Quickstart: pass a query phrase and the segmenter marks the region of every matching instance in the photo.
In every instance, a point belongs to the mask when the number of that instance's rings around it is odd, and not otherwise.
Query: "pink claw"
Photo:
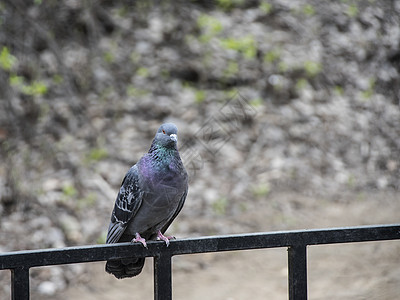
[[[142,243],[145,248],[147,248],[146,240],[145,239],[141,237],[139,233],[136,233],[134,240],[133,238],[131,242],[134,243],[134,242],[138,242]]]
[[[165,236],[159,231],[158,230],[157,236],[157,240],[163,240],[166,244],[167,248],[168,247],[170,243],[169,240],[174,239],[176,238],[173,236]]]

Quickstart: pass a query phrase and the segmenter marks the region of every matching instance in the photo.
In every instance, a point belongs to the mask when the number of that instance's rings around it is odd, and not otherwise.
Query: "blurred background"
[[[104,243],[113,204],[124,174],[148,149],[155,132],[162,122],[173,122],[178,126],[180,152],[190,176],[189,194],[184,209],[168,231],[179,238],[236,233],[400,222],[400,1],[352,0],[323,1],[287,0],[122,1],[92,0],[1,0],[0,7],[0,252]],[[174,299],[287,299],[286,249],[197,255],[174,258]],[[400,246],[397,241],[356,245],[312,247],[309,252],[309,299],[396,299],[400,294]],[[142,275],[134,279],[118,281],[103,271],[104,263],[31,269],[31,299],[152,299],[152,262],[149,258]],[[0,299],[10,298],[10,272],[0,271]]]

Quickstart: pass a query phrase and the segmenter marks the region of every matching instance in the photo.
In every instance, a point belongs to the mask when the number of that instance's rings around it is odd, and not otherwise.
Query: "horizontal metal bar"
[[[139,243],[126,243],[103,245],[94,245],[56,249],[35,250],[12,252],[0,254],[0,269],[10,269],[22,267],[30,267],[101,261],[112,259],[134,257],[152,257],[157,256],[162,252],[172,256],[176,255],[200,253],[280,247],[287,247],[299,245],[314,245],[389,240],[400,239],[400,223],[390,225],[383,225],[325,229],[287,231],[218,236],[173,240],[167,248],[164,242],[156,241],[149,241],[147,250]]]

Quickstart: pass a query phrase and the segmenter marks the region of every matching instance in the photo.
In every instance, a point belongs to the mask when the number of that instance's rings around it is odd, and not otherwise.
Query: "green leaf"
[[[349,17],[353,18],[358,16],[359,10],[356,4],[351,4],[347,9],[346,13]]]
[[[108,51],[104,53],[103,58],[105,62],[109,63],[113,63],[115,61],[115,57],[113,53],[110,51]]]
[[[264,62],[269,63],[273,63],[279,60],[280,58],[280,50],[278,49],[274,49],[268,52],[264,55]]]
[[[304,68],[306,72],[309,77],[314,77],[322,71],[322,67],[321,63],[313,61],[308,61],[304,62]]]
[[[299,91],[303,90],[308,84],[308,81],[304,78],[300,78],[296,83],[296,89]]]
[[[35,81],[28,85],[23,85],[21,88],[21,92],[24,94],[33,96],[37,96],[46,94],[48,89],[45,83],[41,81]]]
[[[198,17],[197,22],[198,26],[205,32],[212,35],[215,35],[221,32],[223,28],[222,23],[216,18],[212,16],[210,16],[206,14],[203,14]]]
[[[144,89],[136,88],[136,87],[132,85],[128,85],[126,89],[126,92],[128,96],[133,97],[139,97],[144,96],[150,93],[148,91]]]
[[[55,74],[52,79],[55,84],[61,84],[64,80],[62,76],[58,74]]]
[[[7,47],[3,47],[1,52],[0,55],[0,66],[3,70],[8,71],[9,71],[14,67],[17,62],[17,58],[15,56],[11,55]]]
[[[343,96],[344,92],[344,90],[342,86],[336,85],[333,89],[335,93],[336,94],[340,96]]]
[[[254,195],[255,196],[260,198],[265,197],[270,193],[270,185],[268,184],[260,184],[256,186],[253,186],[252,190]]]
[[[212,207],[214,211],[217,215],[225,215],[226,213],[227,204],[228,204],[227,198],[223,197],[218,199],[212,204]]]
[[[10,75],[9,82],[10,80],[10,85],[14,87],[21,88],[23,86],[24,82],[24,78],[21,76],[14,75]]]
[[[235,61],[229,61],[227,68],[224,71],[225,76],[230,77],[234,76],[235,75],[239,72],[239,67],[237,62]]]
[[[204,91],[202,90],[196,90],[195,93],[195,101],[196,103],[200,103],[204,101],[206,97],[206,95]]]
[[[106,158],[108,155],[108,153],[106,149],[102,148],[95,148],[91,150],[88,157],[90,161],[99,161]]]
[[[263,99],[261,98],[255,98],[250,100],[250,104],[254,107],[258,107],[262,106],[263,102]]]
[[[315,11],[314,7],[310,4],[306,4],[306,5],[302,7],[304,8],[302,10],[304,14],[308,16],[312,16],[315,15]]]
[[[18,90],[22,93],[26,95],[34,96],[38,96],[46,94],[48,90],[47,85],[42,81],[34,81],[30,84],[29,85],[25,83],[24,77],[15,75],[14,74],[9,76],[10,85]]]
[[[231,49],[242,53],[245,57],[250,59],[255,57],[257,50],[255,41],[253,37],[251,36],[245,36],[247,37],[239,38],[231,38],[221,39],[221,46],[227,49]]]
[[[269,14],[272,10],[272,4],[271,4],[268,2],[262,2],[259,7],[259,9],[265,13],[265,14]]]
[[[63,194],[68,197],[75,197],[73,196],[77,195],[77,191],[74,186],[70,184],[67,184],[63,186]]]
[[[142,67],[140,67],[136,72],[137,75],[141,77],[144,77],[145,78],[149,76],[149,72],[148,68]]]
[[[225,10],[229,10],[237,6],[240,6],[244,4],[245,0],[217,0],[217,2],[218,6]]]

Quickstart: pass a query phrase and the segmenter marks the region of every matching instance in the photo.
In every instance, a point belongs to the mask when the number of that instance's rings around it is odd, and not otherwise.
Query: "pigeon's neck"
[[[182,178],[186,178],[186,172],[182,163],[181,159],[177,150],[169,148],[163,147],[154,147],[152,146],[147,154],[143,156],[139,163],[139,167],[143,180],[149,184],[155,184],[160,182],[160,179],[164,185],[169,185],[174,186]]]
[[[148,152],[148,154],[153,155],[161,154],[166,155],[173,155],[177,152],[177,148],[176,147],[170,148],[172,147],[166,147],[157,143],[158,142],[153,142]]]
[[[160,171],[166,168],[170,170],[174,170],[180,169],[182,165],[180,157],[177,148],[169,148],[161,146],[155,144],[151,146],[151,147],[147,155],[148,159],[148,163],[152,165],[153,169],[160,170]]]

